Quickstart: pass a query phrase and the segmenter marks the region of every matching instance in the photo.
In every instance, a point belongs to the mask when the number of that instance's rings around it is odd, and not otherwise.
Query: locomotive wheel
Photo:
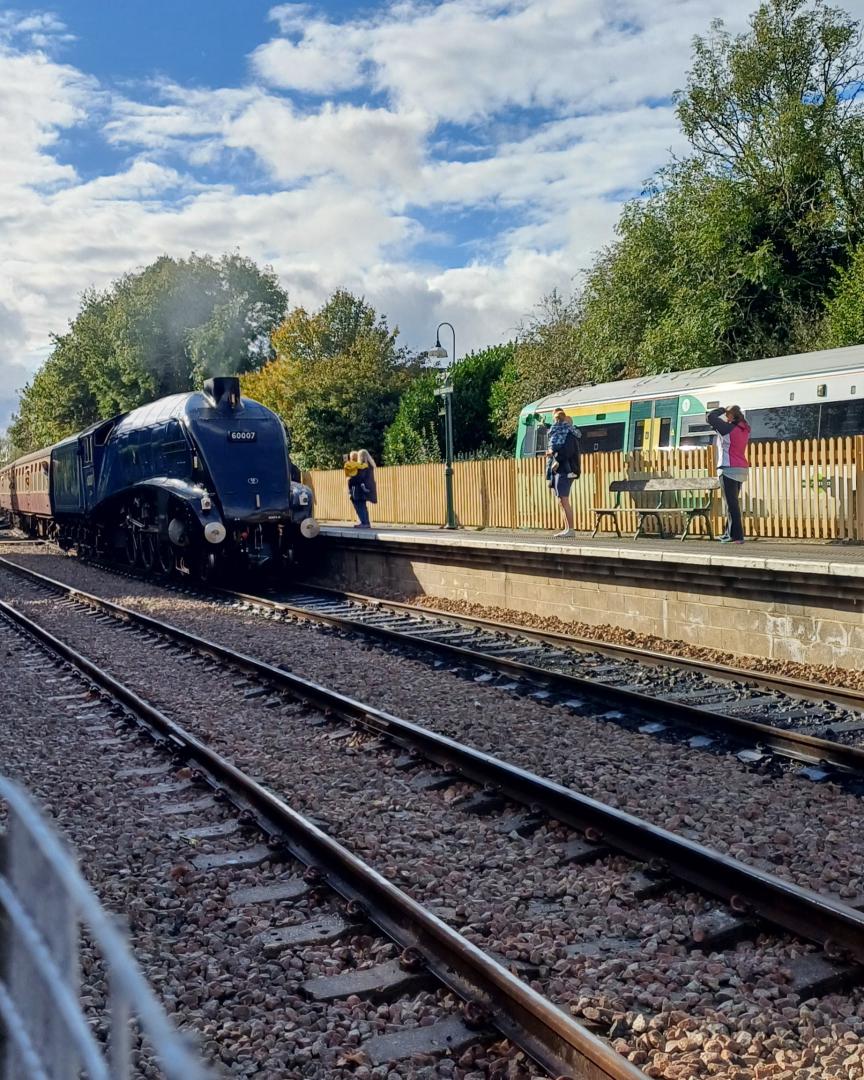
[[[216,557],[214,553],[210,552],[203,552],[197,560],[197,576],[202,583],[207,583],[212,582],[216,575]]]
[[[164,575],[169,576],[173,574],[176,566],[176,559],[174,547],[170,540],[164,537],[160,536],[155,539],[155,560],[157,569]]]

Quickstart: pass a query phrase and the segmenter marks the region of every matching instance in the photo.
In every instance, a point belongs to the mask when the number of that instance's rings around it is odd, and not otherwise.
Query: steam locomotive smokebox
[[[240,382],[238,377],[234,376],[212,377],[204,382],[204,393],[213,400],[217,406],[225,405],[232,407],[238,404],[240,399]]]

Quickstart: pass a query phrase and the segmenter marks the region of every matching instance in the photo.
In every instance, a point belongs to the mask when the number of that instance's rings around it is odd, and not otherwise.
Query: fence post
[[[854,439],[854,463],[853,467],[854,475],[854,535],[857,540],[864,541],[864,435],[857,435]]]

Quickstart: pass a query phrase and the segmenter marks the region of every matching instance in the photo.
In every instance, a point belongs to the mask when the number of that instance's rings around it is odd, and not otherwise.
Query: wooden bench
[[[616,496],[614,505],[610,507],[594,507],[596,520],[592,538],[596,536],[604,518],[612,519],[618,538],[622,536],[619,524],[619,516],[629,510],[637,514],[638,526],[632,538],[636,539],[643,535],[646,523],[649,519],[655,522],[658,535],[665,539],[664,518],[674,515],[683,515],[686,519],[686,525],[679,539],[683,541],[688,535],[695,518],[700,517],[704,519],[709,537],[713,539],[711,520],[714,494],[720,487],[720,480],[716,477],[680,477],[676,478],[651,478],[639,480],[620,480],[610,483],[609,491]],[[650,495],[657,492],[657,504],[646,506],[621,507],[621,495],[627,493],[635,503],[635,497],[643,494]],[[680,497],[683,493],[704,492],[704,497],[696,506],[681,506]]]

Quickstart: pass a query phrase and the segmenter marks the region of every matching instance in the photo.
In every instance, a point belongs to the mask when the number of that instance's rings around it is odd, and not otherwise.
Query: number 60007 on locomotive
[[[254,567],[278,568],[296,561],[320,529],[313,515],[313,491],[293,477],[300,477],[290,459],[290,437],[280,418],[261,404],[241,396],[237,377],[218,377],[206,381],[203,391],[170,396],[97,424],[54,445],[18,459],[0,470],[0,504],[15,524],[32,535],[55,539],[64,549],[75,548],[81,556],[118,559],[152,572],[186,572],[206,580],[221,571]]]

